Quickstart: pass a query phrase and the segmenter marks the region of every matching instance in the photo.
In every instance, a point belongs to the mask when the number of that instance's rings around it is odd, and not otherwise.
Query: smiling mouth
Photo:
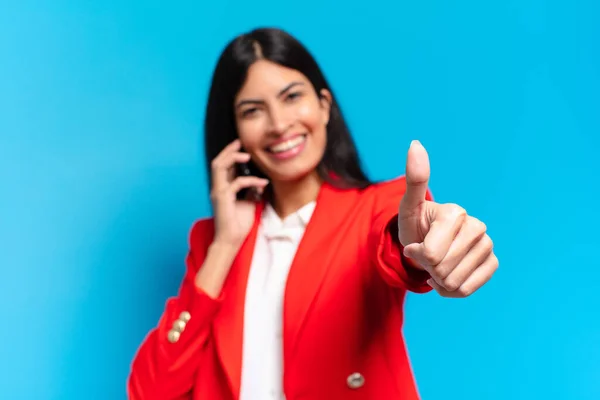
[[[283,142],[278,143],[272,146],[269,146],[266,150],[273,154],[279,154],[283,153],[288,152],[302,145],[306,140],[306,134],[301,134],[303,135],[298,135],[290,139]]]

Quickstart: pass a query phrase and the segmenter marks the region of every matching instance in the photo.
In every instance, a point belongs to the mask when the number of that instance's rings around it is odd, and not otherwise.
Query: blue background
[[[352,1],[337,6],[333,0],[308,0],[301,2],[181,1],[168,5],[164,1],[42,2],[0,2],[0,397],[4,399],[124,399],[125,383],[133,353],[161,313],[166,297],[174,294],[182,276],[189,229],[194,220],[210,213],[202,156],[201,129],[210,76],[220,50],[232,36],[259,25],[276,25],[291,31],[311,49],[323,67],[350,122],[369,173],[379,180],[403,174],[409,140],[420,139],[429,151],[432,165],[431,187],[438,202],[456,202],[487,223],[502,265],[493,281],[467,300],[444,299],[434,294],[408,296],[405,332],[423,399],[600,399],[600,263],[598,259],[598,208],[600,108],[600,3],[593,1],[512,0],[500,2],[428,0],[424,2]]]

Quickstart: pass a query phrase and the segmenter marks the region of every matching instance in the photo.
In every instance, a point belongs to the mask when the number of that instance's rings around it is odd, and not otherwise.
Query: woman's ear
[[[332,102],[332,96],[330,91],[326,89],[321,89],[320,93],[319,91],[319,96],[321,108],[323,113],[323,118],[325,125],[327,125],[330,119],[330,115]]]

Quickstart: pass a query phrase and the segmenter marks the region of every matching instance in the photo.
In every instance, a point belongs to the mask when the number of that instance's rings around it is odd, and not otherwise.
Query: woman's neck
[[[316,200],[322,184],[322,180],[316,171],[297,181],[287,182],[272,182],[273,198],[273,207],[281,219],[286,217],[312,201]]]

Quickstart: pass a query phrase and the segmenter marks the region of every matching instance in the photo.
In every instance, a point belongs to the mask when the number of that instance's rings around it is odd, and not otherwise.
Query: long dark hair
[[[326,89],[332,93],[332,101],[329,122],[327,126],[327,143],[323,158],[317,168],[321,178],[337,187],[350,188],[364,188],[372,184],[362,169],[356,148],[339,106],[331,89],[317,63],[307,49],[296,39],[286,32],[276,28],[260,28],[239,36],[232,40],[224,49],[219,59],[213,74],[206,112],[205,123],[205,152],[207,168],[210,177],[211,162],[222,150],[227,145],[238,137],[234,111],[234,100],[245,81],[249,67],[257,60],[264,59],[298,71],[305,75],[319,95],[322,89]],[[248,167],[253,176],[265,177],[263,173],[250,161]],[[212,177],[208,183],[212,186]]]

